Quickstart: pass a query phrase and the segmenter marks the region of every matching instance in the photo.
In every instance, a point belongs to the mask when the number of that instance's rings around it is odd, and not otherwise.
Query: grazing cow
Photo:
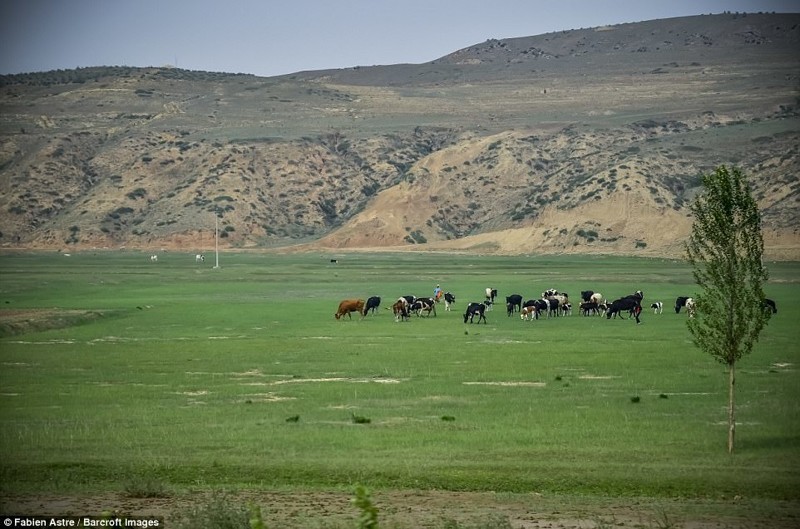
[[[581,291],[581,300],[585,302],[590,302],[591,298],[595,291],[589,290],[586,291]]]
[[[654,314],[659,314],[663,313],[663,303],[659,301],[652,303],[650,307],[654,310]]]
[[[396,322],[401,321],[408,321],[410,317],[409,309],[409,305],[406,299],[401,297],[393,304],[392,309]]]
[[[675,307],[675,312],[676,314],[680,313],[681,308],[685,306],[687,300],[691,298],[687,296],[680,296],[676,298]]]
[[[776,305],[774,301],[768,298],[765,298],[762,305],[765,310],[769,310],[773,313],[771,314],[776,314],[777,310]]]
[[[346,313],[350,319],[352,319],[351,312],[357,312],[362,315],[362,320],[365,313],[364,311],[365,303],[364,299],[348,299],[340,302],[338,309],[334,316],[338,320],[342,318]]]
[[[205,258],[203,254],[196,254],[195,258],[195,262],[198,263],[204,262]]]
[[[150,256],[150,261],[153,262],[157,262],[158,260],[158,256],[154,254]]]
[[[413,304],[417,299],[417,297],[412,295],[405,295],[400,297],[400,299],[403,299],[409,306]]]
[[[373,296],[368,298],[364,310],[364,316],[366,316],[370,311],[374,314],[380,306],[381,298],[377,296]]]
[[[534,319],[538,319],[538,308],[534,305],[527,305],[522,307],[521,312],[520,310],[521,319],[525,321],[533,321]]]
[[[579,306],[579,310],[581,315],[586,316],[592,315],[596,315],[599,309],[599,304],[589,301],[583,301]]]
[[[550,298],[545,298],[541,300],[546,305],[544,309],[547,313],[548,318],[551,316],[559,316],[559,300],[555,297],[548,297]]]
[[[597,292],[595,292],[590,296],[590,300],[588,301],[596,303],[599,305],[605,302],[605,300],[602,294]]]
[[[445,308],[446,312],[451,310],[451,306],[455,303],[456,299],[454,295],[450,292],[446,292],[444,295],[445,303]]]
[[[686,299],[685,305],[689,318],[694,318],[696,314],[696,303],[694,299],[690,297]]]
[[[521,311],[523,299],[521,295],[517,294],[513,294],[506,297],[506,303],[508,314],[508,316],[512,316],[516,309],[517,312]]]
[[[550,308],[551,304],[549,300],[543,299],[537,300],[531,300],[525,304],[533,302],[533,305],[536,309],[535,316],[537,320],[540,314],[545,313],[549,319],[550,313]]]
[[[415,312],[417,316],[421,316],[424,311],[428,317],[432,311],[434,316],[436,316],[435,303],[436,305],[435,298],[417,298],[415,302],[409,305],[410,310]]]
[[[487,287],[485,290],[485,294],[486,300],[493,304],[496,297],[497,297],[498,293],[497,289],[495,289]],[[487,307],[489,308],[492,306],[490,305]]]
[[[482,318],[485,324],[488,323],[485,316],[485,312],[487,309],[487,305],[484,303],[477,303],[473,302],[469,304],[464,315],[464,322],[466,325],[468,318],[471,324],[473,323],[473,319],[476,314],[479,316],[478,323],[479,324]]]
[[[543,296],[543,299],[549,303],[549,312],[556,316],[561,315],[562,309],[569,305],[568,295],[564,293],[557,293],[553,294],[554,290],[550,289],[543,294],[551,293],[547,296]],[[564,311],[565,316],[569,311]],[[571,309],[570,305],[569,309]]]
[[[635,317],[637,324],[641,323],[638,315],[641,313],[641,298],[635,295],[618,299],[611,303],[606,312],[607,319],[611,319],[612,315],[615,317],[622,311],[629,311]]]

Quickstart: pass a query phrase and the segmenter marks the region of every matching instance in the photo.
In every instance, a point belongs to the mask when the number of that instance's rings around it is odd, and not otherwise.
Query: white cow
[[[689,318],[694,318],[696,313],[696,304],[693,298],[688,298],[686,301],[685,307],[686,307]]]
[[[158,256],[154,254],[150,256],[150,261],[153,262],[157,262],[158,260]]]
[[[204,262],[205,258],[203,254],[197,254],[195,257],[196,264],[197,263],[199,263]]]

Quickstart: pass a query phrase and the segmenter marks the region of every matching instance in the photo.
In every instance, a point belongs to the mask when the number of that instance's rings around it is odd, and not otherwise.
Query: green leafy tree
[[[691,205],[694,220],[690,238],[686,245],[686,256],[693,269],[694,279],[702,290],[695,298],[696,311],[687,324],[695,345],[728,367],[729,374],[728,431],[728,451],[733,453],[735,433],[735,368],[737,360],[751,351],[771,313],[763,309],[764,294],[762,286],[769,276],[762,263],[763,245],[760,213],[745,178],[738,169],[721,166],[714,173],[702,177],[704,190]]]

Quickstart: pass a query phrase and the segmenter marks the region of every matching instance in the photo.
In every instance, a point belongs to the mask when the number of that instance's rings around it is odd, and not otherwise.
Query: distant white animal
[[[158,260],[158,256],[154,254],[150,256],[150,261],[153,262],[157,262]]]
[[[696,304],[693,298],[689,298],[686,300],[685,307],[686,307],[689,318],[694,318],[696,314]]]
[[[204,262],[205,258],[203,254],[197,254],[195,257],[196,264],[197,263]]]

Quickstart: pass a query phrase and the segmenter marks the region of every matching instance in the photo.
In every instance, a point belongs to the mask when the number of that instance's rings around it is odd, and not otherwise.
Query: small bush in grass
[[[136,476],[128,480],[124,485],[124,491],[126,495],[132,498],[162,498],[170,495],[168,488],[163,482],[155,478]]]
[[[633,403],[639,403],[641,399],[639,399],[641,398],[637,395],[630,397],[630,401]]]
[[[512,529],[512,526],[507,516],[498,514],[489,515],[488,518],[468,523],[450,519],[444,521],[441,529]]]
[[[371,423],[371,419],[366,417],[353,414],[351,415],[352,421],[353,423],[358,424],[367,424]]]
[[[450,422],[455,421],[455,416],[445,415],[441,417],[442,422],[443,421]]]
[[[251,514],[246,507],[236,504],[223,495],[214,495],[207,503],[195,506],[184,513],[178,515],[178,520],[175,526],[179,529],[251,529]],[[260,520],[260,510],[257,519]]]

